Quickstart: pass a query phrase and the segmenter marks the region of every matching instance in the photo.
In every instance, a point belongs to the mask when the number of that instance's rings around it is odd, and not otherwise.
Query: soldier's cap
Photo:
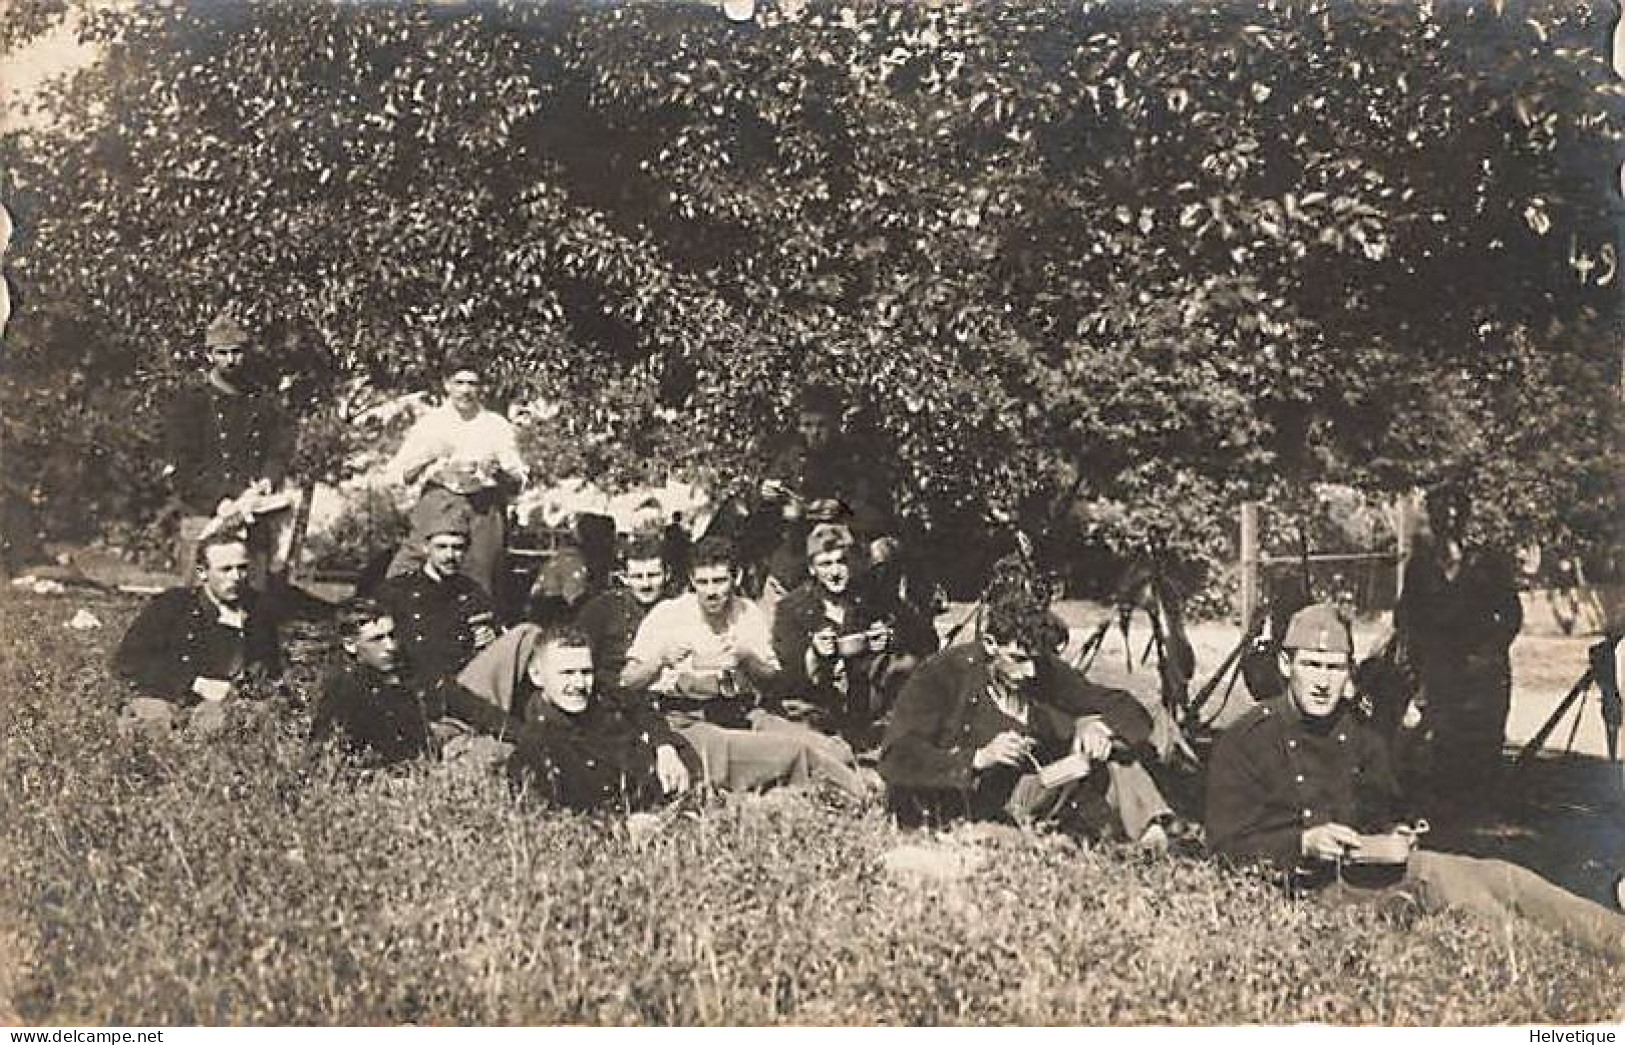
[[[1305,606],[1290,618],[1281,641],[1282,648],[1288,650],[1303,650],[1353,654],[1353,644],[1348,622],[1336,607],[1326,602]]]
[[[812,528],[808,536],[806,544],[807,555],[809,559],[819,554],[832,551],[844,551],[849,549],[855,544],[851,530],[844,525],[832,523],[820,523]]]
[[[213,319],[206,329],[204,338],[205,346],[210,349],[235,346],[247,343],[250,339],[248,332],[236,319],[227,312],[222,312]]]
[[[809,521],[815,523],[836,523],[851,516],[850,508],[838,498],[822,498],[812,500],[806,504],[804,514]]]
[[[425,539],[440,535],[459,535],[467,539],[471,533],[471,510],[462,500],[438,500],[429,504],[421,523],[421,531]]]

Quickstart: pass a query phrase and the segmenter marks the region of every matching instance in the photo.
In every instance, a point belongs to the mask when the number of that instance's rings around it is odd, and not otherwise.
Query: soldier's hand
[[[674,747],[668,744],[656,749],[656,774],[664,794],[685,793],[691,785],[690,774]]]
[[[1013,731],[1006,731],[996,736],[974,754],[972,764],[975,769],[985,769],[995,765],[1019,766],[1026,761],[1032,748],[1032,740]]]
[[[884,621],[875,621],[867,630],[869,649],[876,653],[884,653],[890,648],[892,637],[892,628]]]
[[[483,649],[493,643],[497,637],[494,628],[491,624],[478,624],[473,627],[473,643],[476,649]]]
[[[775,479],[765,479],[760,482],[758,493],[762,500],[775,501],[783,499],[787,493],[783,483]]]
[[[1333,860],[1343,857],[1359,845],[1360,837],[1358,832],[1342,824],[1328,823],[1305,830],[1301,836],[1300,851],[1304,857],[1322,860]]]
[[[1100,718],[1092,716],[1079,721],[1075,730],[1073,745],[1073,753],[1081,753],[1092,761],[1103,761],[1112,754],[1114,735],[1109,727]]]

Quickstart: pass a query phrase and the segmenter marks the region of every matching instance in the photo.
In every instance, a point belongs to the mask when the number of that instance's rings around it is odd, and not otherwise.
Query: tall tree
[[[1619,93],[1599,55],[1608,13],[1590,4],[1373,3],[1289,0],[1198,5],[769,4],[742,26],[705,5],[406,7],[288,1],[271,5],[139,7],[94,16],[108,56],[50,103],[63,121],[8,141],[30,228],[20,271],[42,301],[75,310],[126,399],[148,404],[177,378],[176,351],[228,297],[295,323],[319,349],[306,366],[318,466],[341,460],[343,420],[372,395],[417,385],[448,352],[479,352],[502,362],[506,390],[560,401],[558,458],[633,479],[668,467],[743,472],[809,377],[841,384],[897,453],[908,508],[935,521],[996,510],[1039,522],[1067,518],[1106,543],[1200,558],[1219,547],[1233,500],[1333,477],[1388,491],[1454,476],[1478,493],[1488,534],[1552,537],[1607,527],[1617,480],[1618,209],[1610,173],[1620,135]]]

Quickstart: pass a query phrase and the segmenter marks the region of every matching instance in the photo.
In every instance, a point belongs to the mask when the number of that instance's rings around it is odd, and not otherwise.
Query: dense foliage
[[[444,356],[472,351],[498,362],[505,395],[558,401],[558,445],[622,482],[686,468],[702,479],[745,469],[810,376],[836,381],[900,460],[904,503],[932,520],[1006,512],[1041,530],[1062,519],[1119,549],[1154,547],[1197,558],[1219,546],[1236,500],[1337,477],[1378,492],[1449,480],[1476,494],[1486,537],[1606,539],[1616,492],[1618,285],[1611,168],[1621,131],[1619,94],[1600,55],[1612,12],[1593,2],[1269,0],[1215,4],[766,3],[742,26],[707,5],[344,5],[288,0],[266,5],[137,5],[84,16],[106,58],[44,104],[57,121],[6,141],[24,233],[18,275],[36,310],[74,315],[81,401],[113,393],[138,445],[152,407],[189,371],[198,330],[228,300],[287,329],[292,398],[307,413],[309,469],[330,473],[353,435],[346,421],[381,393],[421,386]],[[12,435],[87,447],[51,410],[17,408],[37,374],[12,363],[6,397]],[[72,5],[35,2],[21,32]],[[113,439],[122,476],[151,475]],[[35,359],[64,353],[62,339],[36,334]]]
[[[80,601],[7,596],[0,637],[0,873],[0,945],[23,960],[0,972],[0,1014],[10,1005],[25,1024],[399,1024],[705,1023],[902,1024],[1586,1023],[1620,1018],[1616,970],[1524,924],[1493,927],[1453,915],[1398,928],[1377,909],[1288,904],[1262,882],[1184,860],[1148,862],[1108,848],[1091,851],[1033,838],[984,843],[988,866],[963,882],[919,884],[881,872],[882,854],[905,838],[876,812],[844,808],[837,799],[785,793],[714,804],[638,849],[610,822],[516,808],[498,780],[436,767],[397,777],[359,778],[328,762],[303,770],[300,736],[314,669],[309,641],[297,645],[293,695],[213,739],[120,737],[103,663],[132,609],[128,601],[89,600],[107,628],[77,633],[62,626]]]

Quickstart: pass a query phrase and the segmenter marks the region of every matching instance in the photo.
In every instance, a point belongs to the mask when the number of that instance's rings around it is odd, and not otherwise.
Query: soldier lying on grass
[[[338,614],[338,636],[345,659],[323,681],[308,742],[312,754],[335,735],[341,738],[346,749],[370,766],[391,765],[433,753],[435,747],[422,697],[402,681],[396,625],[390,613],[371,600],[359,599],[347,603]]]
[[[525,675],[531,692],[522,698],[526,718],[507,763],[508,776],[515,789],[561,807],[580,810],[613,809],[631,812],[654,806],[688,790],[700,777],[700,763],[693,749],[669,727],[661,715],[648,706],[600,693],[595,685],[593,655],[588,636],[576,627],[564,625],[539,632],[531,649]]]
[[[252,560],[245,535],[225,530],[202,538],[196,550],[197,584],[165,591],[144,605],[125,635],[114,657],[114,670],[138,691],[121,709],[120,728],[168,728],[179,724],[207,733],[223,726],[227,706],[255,684],[281,676],[282,660],[275,623],[248,584]]]
[[[1291,889],[1344,900],[1399,898],[1422,912],[1457,907],[1499,920],[1519,916],[1543,925],[1604,956],[1625,957],[1625,917],[1565,891],[1513,863],[1415,849],[1416,833],[1403,825],[1402,799],[1385,743],[1347,705],[1353,646],[1349,630],[1333,606],[1321,604],[1303,608],[1288,622],[1278,666],[1287,683],[1287,695],[1260,704],[1228,729],[1214,750],[1207,787],[1207,832],[1215,852],[1236,861],[1268,863],[1284,874]]]

